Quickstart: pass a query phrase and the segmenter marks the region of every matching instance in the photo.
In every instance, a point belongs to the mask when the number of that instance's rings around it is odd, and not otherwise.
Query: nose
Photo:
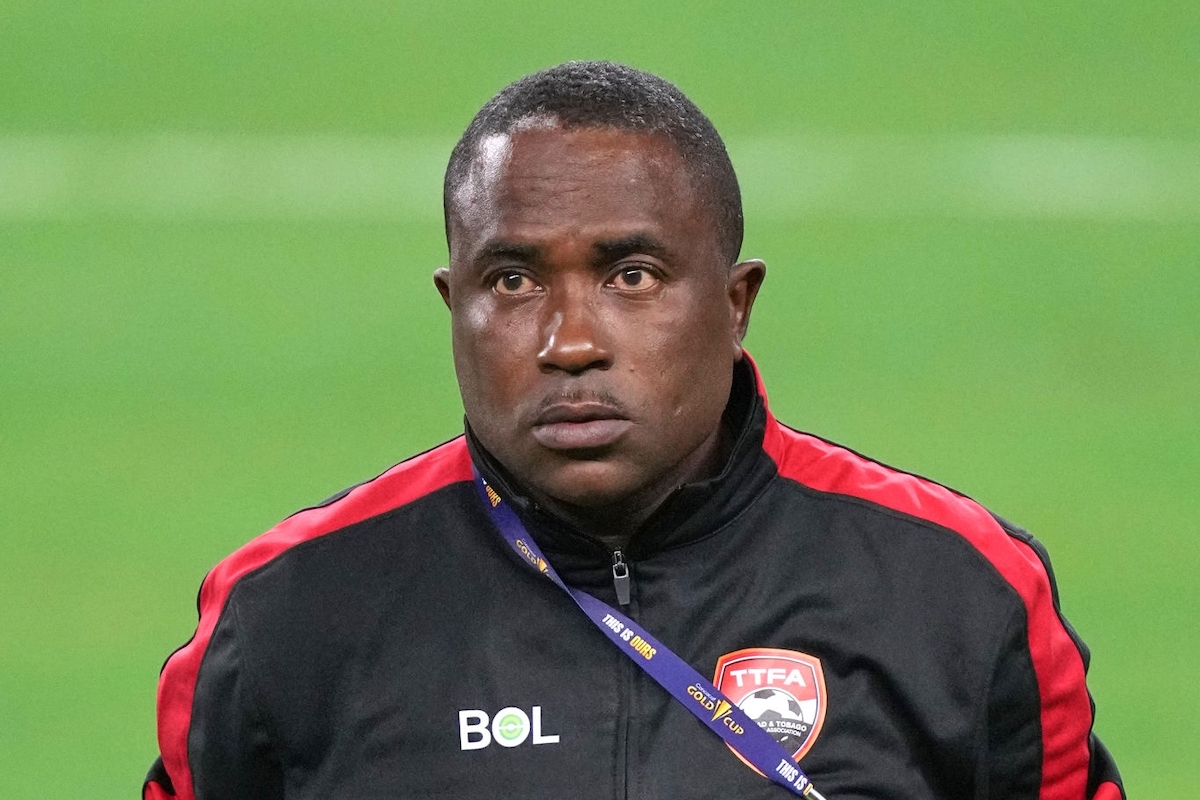
[[[595,298],[581,297],[576,291],[566,291],[554,302],[548,303],[547,314],[542,327],[542,345],[538,355],[539,368],[544,372],[560,371],[576,374],[592,369],[609,369],[612,365],[612,354],[605,341],[602,322],[598,317]]]

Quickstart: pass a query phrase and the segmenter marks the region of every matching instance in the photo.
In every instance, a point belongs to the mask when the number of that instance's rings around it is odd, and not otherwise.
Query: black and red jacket
[[[577,800],[786,797],[787,792],[756,774],[604,638],[557,587],[520,565],[481,507],[472,482],[472,462],[512,502],[564,580],[616,606],[611,551],[536,507],[468,434],[417,456],[315,508],[299,512],[226,558],[202,582],[197,634],[164,665],[158,695],[160,757],[147,777],[144,798],[367,800],[387,798],[569,798]],[[1046,553],[1032,537],[960,494],[779,424],[770,414],[751,366],[739,366],[727,415],[740,433],[721,475],[677,490],[621,552],[631,578],[630,602],[622,609],[705,675],[713,675],[721,656],[760,647],[805,654],[819,662],[824,681],[819,726],[799,763],[829,800],[962,798],[1018,800],[1116,800],[1125,797],[1115,765],[1092,731],[1093,706],[1085,684],[1088,651],[1061,617]]]

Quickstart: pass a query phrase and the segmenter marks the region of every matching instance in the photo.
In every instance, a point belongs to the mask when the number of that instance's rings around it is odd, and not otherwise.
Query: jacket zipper
[[[622,656],[618,668],[619,672],[618,715],[618,755],[619,763],[616,775],[615,800],[627,800],[630,796],[630,743],[632,739],[632,726],[634,698],[634,664]],[[612,553],[612,577],[619,607],[627,613],[631,614],[635,611],[631,608],[631,574],[621,549],[614,549]]]
[[[624,607],[630,605],[631,593],[631,581],[628,566],[620,549],[615,549],[612,554],[612,567],[613,581],[619,606]]]

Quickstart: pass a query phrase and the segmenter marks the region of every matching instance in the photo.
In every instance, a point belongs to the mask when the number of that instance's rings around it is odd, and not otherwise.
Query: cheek
[[[665,373],[694,373],[713,368],[714,364],[726,358],[727,318],[721,309],[713,309],[710,304],[692,303],[679,313],[666,315],[643,325],[627,343],[642,353],[644,359],[657,365]]]
[[[665,425],[688,424],[697,417],[705,418],[723,409],[727,399],[727,385],[732,368],[731,359],[719,322],[710,315],[691,319],[695,324],[680,325],[678,320],[663,320],[640,328],[636,337],[630,337],[624,344],[627,352],[636,355],[625,360],[626,369],[642,388],[641,398],[644,414],[661,419]]]
[[[452,330],[454,361],[464,402],[469,413],[473,408],[485,407],[494,411],[509,407],[517,390],[524,382],[520,369],[521,355],[527,348],[524,341],[528,335],[518,320],[496,314],[488,302],[478,301],[464,304],[453,311]]]

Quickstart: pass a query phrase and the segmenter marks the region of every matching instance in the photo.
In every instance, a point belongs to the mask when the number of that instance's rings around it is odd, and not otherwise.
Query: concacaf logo
[[[768,648],[750,648],[723,655],[718,659],[713,683],[753,721],[773,736],[796,761],[800,760],[814,744],[824,721],[827,704],[825,681],[819,659],[802,652]]]

